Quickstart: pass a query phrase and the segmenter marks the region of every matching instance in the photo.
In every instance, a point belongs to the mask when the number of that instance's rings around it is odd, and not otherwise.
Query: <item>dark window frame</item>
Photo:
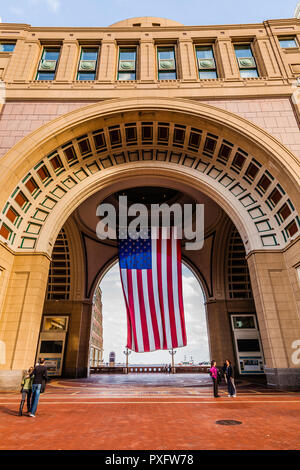
[[[55,80],[58,68],[59,61],[61,56],[61,46],[50,46],[44,45],[42,51],[41,56],[39,62],[38,68],[35,79],[37,81],[53,81]],[[43,71],[39,70],[42,60],[45,60],[44,56],[47,52],[53,50],[59,51],[55,66],[55,70],[53,71],[47,72],[49,71]],[[52,78],[45,79],[39,78],[41,77],[45,77],[47,74],[52,76]],[[48,59],[51,60],[55,60],[53,59]]]
[[[88,46],[82,45],[80,48],[80,52],[78,64],[77,68],[76,81],[96,81],[97,79],[99,63],[100,50],[100,46]],[[83,59],[82,58],[84,52],[90,50],[98,51],[97,52],[97,57],[96,61],[95,70],[90,72],[88,71],[80,71],[80,65]],[[78,77],[86,73],[87,74],[93,75],[93,78],[87,78],[86,80],[82,80]]]
[[[215,80],[219,78],[218,68],[216,58],[214,47],[214,44],[196,44],[195,47],[195,52],[196,60],[198,75],[199,80],[204,80],[208,78],[201,78],[200,74],[202,73],[200,72],[213,72],[217,75],[216,76],[215,78],[209,78],[211,79],[215,79]],[[212,58],[214,61],[215,66],[212,70],[212,68],[204,69],[200,69],[199,66],[197,53],[202,47],[202,49],[206,48],[210,48],[212,52]]]
[[[175,45],[167,45],[169,44],[163,45],[159,44],[156,46],[157,66],[157,79],[158,81],[171,80],[177,80],[178,78],[177,62],[176,57],[176,53],[177,53]],[[159,54],[163,49],[167,50],[168,49],[172,49],[174,54],[174,61],[175,65],[174,69],[166,70],[160,70],[160,65],[159,67],[160,62],[160,58]],[[164,75],[163,74],[167,75],[168,73],[173,74],[175,74],[175,78],[162,78],[161,79],[160,74]]]
[[[253,50],[253,46],[251,41],[247,42],[239,42],[233,43],[234,51],[237,63],[239,70],[240,76],[242,79],[253,78],[260,78],[260,72],[259,70],[257,61]],[[255,66],[255,67],[244,68],[240,66],[239,60],[237,59],[241,59],[244,57],[238,57],[236,52],[236,48],[240,46],[242,47],[244,46],[245,48],[248,47],[251,53],[251,57],[245,57],[245,59],[248,58],[252,58],[254,62]],[[241,75],[243,71],[246,72],[256,71],[256,76],[254,77],[249,76],[249,77]]]
[[[117,81],[124,81],[124,82],[137,80],[138,58],[138,50],[137,46],[129,46],[123,45],[118,47],[118,60],[117,77]],[[128,71],[128,72],[120,70],[120,60],[124,60],[120,58],[122,52],[125,52],[125,50],[130,51],[128,50],[135,51],[135,57],[134,61],[135,63],[135,67],[133,71]],[[129,79],[120,79],[120,76],[127,74],[134,74],[135,78]],[[127,59],[130,60],[132,59]]]

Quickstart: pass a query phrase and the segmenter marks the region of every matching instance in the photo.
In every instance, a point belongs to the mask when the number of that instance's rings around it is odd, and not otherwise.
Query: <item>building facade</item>
[[[183,258],[197,276],[205,293],[211,355],[221,365],[227,356],[232,359],[241,373],[265,372],[269,386],[298,388],[300,373],[300,135],[299,130],[300,22],[297,18],[266,21],[260,24],[208,26],[186,26],[171,20],[145,17],[122,21],[106,28],[38,28],[23,24],[0,24],[0,77],[3,83],[0,122],[0,346],[0,386],[10,388],[18,384],[22,370],[30,366],[36,357],[43,318],[50,315],[68,317],[67,330],[61,347],[48,343],[61,356],[63,376],[72,377],[87,376],[90,363],[91,333],[94,292],[103,275],[116,260],[117,248],[113,241],[101,241],[95,236],[97,205],[104,200],[115,204],[120,191],[136,202],[142,196],[147,201],[199,202],[205,204],[205,245],[200,252],[183,251]]]
[[[102,292],[99,285],[96,286],[93,302],[92,319],[91,326],[90,349],[90,367],[97,367],[103,363],[103,326],[102,303]]]

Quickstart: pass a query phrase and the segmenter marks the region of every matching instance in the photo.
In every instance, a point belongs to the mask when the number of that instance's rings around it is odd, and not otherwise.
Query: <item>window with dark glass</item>
[[[233,318],[234,324],[234,329],[256,329],[254,317],[252,316],[236,316]]]
[[[249,44],[243,44],[241,45],[235,45],[234,47],[237,60],[241,77],[246,78],[259,77],[258,73],[257,66],[255,59],[252,52],[251,45]]]
[[[241,352],[260,352],[260,347],[259,340],[257,339],[238,339],[237,341],[238,351]]]
[[[0,52],[13,52],[15,47],[15,43],[9,42],[1,42],[0,45]]]
[[[81,81],[90,80],[92,81],[96,79],[96,73],[98,60],[99,48],[82,48],[78,68],[77,80]]]
[[[216,63],[214,58],[213,47],[211,46],[203,46],[199,47],[196,47],[197,67],[198,65],[199,77],[201,79],[217,79],[217,74]]]
[[[125,81],[136,80],[136,48],[120,48],[119,51],[118,77],[118,80]]]
[[[279,38],[279,41],[281,48],[287,49],[288,48],[298,48],[298,44],[295,37],[290,37],[288,38]]]
[[[41,342],[40,353],[52,354],[61,353],[63,348],[63,341],[47,340],[45,340]]]
[[[45,80],[50,81],[54,80],[56,74],[57,66],[60,54],[60,48],[55,48],[45,47],[42,54],[42,57],[39,64],[36,80],[41,81]]]
[[[172,80],[177,79],[176,68],[175,50],[174,47],[159,47],[157,51],[158,61],[158,80]]]

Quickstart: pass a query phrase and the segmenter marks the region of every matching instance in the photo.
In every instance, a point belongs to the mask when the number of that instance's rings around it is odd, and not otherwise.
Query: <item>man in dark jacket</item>
[[[48,378],[47,373],[47,369],[45,365],[44,364],[45,360],[44,359],[40,359],[39,364],[35,366],[34,370],[32,371],[31,376],[35,376],[34,377],[32,385],[32,393],[30,413],[29,416],[31,417],[35,417],[35,415],[41,391],[43,384],[44,381],[47,381]]]
[[[230,361],[226,359],[225,364],[226,364],[225,375],[227,383],[228,389],[228,397],[236,397],[236,389],[234,379],[234,369]]]

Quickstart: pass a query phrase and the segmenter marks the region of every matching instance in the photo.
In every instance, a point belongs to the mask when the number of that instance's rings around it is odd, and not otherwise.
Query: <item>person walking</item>
[[[228,388],[228,397],[236,397],[236,389],[234,379],[234,371],[233,367],[231,363],[228,359],[226,359],[225,364],[226,364],[225,375],[226,380]]]
[[[218,385],[219,379],[218,374],[218,370],[216,366],[216,361],[212,361],[211,364],[210,374],[212,378],[213,382],[213,385],[214,397],[217,398],[219,397],[218,392]]]
[[[23,409],[25,401],[27,402],[27,411],[29,414],[30,410],[30,405],[32,390],[32,385],[34,378],[31,374],[35,368],[31,367],[30,367],[26,373],[24,375],[21,384],[21,390],[22,396],[19,409],[19,416],[23,416]]]
[[[35,417],[35,415],[37,408],[40,395],[41,392],[43,392],[45,383],[48,379],[46,366],[44,364],[45,360],[44,359],[40,359],[39,364],[35,366],[35,367],[30,375],[34,376],[32,386],[32,395],[30,411],[29,417]]]

